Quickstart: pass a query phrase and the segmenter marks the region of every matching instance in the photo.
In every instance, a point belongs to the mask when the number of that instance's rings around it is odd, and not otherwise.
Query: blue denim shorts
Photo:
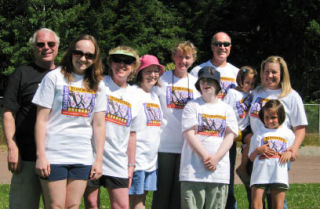
[[[157,171],[155,170],[150,172],[140,171],[135,171],[133,177],[131,186],[129,190],[129,195],[140,195],[145,193],[145,191],[156,191],[157,189]]]
[[[51,164],[50,167],[50,171],[51,169],[50,175],[46,178],[40,178],[44,180],[53,181],[66,179],[83,180],[88,180],[89,178],[90,173],[92,165],[72,164]]]

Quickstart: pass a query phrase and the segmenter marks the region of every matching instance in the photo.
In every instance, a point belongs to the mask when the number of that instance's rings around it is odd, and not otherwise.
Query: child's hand
[[[282,152],[280,159],[280,164],[283,164],[289,162],[292,156],[292,152],[291,151],[287,151],[283,153]]]
[[[263,155],[267,158],[269,158],[276,154],[276,152],[267,145],[269,144],[265,144],[257,148],[258,152],[258,153]]]
[[[217,169],[218,159],[216,155],[210,155],[205,159],[203,161],[204,165],[207,170],[214,171]]]

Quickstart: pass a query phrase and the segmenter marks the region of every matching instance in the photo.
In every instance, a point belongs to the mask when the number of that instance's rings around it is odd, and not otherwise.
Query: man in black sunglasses
[[[11,209],[32,209],[39,208],[39,204],[41,189],[39,179],[35,174],[35,168],[36,154],[34,129],[36,118],[36,106],[30,102],[37,89],[39,84],[46,73],[56,67],[54,61],[58,53],[59,38],[53,30],[43,28],[36,31],[30,39],[30,43],[34,54],[34,60],[27,65],[18,67],[9,77],[8,84],[4,94],[4,99],[3,103],[4,107],[3,118],[4,133],[8,147],[8,169],[13,173],[11,181],[9,203]]]
[[[236,79],[239,69],[233,65],[228,62],[227,63],[227,59],[230,54],[232,45],[230,36],[225,32],[217,32],[212,36],[211,45],[211,49],[213,54],[213,58],[193,68],[190,73],[198,78],[198,71],[202,68],[206,66],[210,66],[216,69],[220,74],[220,84],[222,89],[218,95],[219,98],[223,99],[229,89],[237,86]],[[230,180],[228,197],[227,202],[226,209],[232,209],[236,208],[236,200],[234,194],[234,169],[236,157],[236,142],[234,142],[233,145],[229,151],[230,167]]]

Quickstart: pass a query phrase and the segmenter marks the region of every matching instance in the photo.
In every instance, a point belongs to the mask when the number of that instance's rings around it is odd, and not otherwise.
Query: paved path
[[[291,171],[289,172],[290,176],[290,183],[320,183],[320,147],[302,147],[299,151],[299,157],[296,161],[291,164]],[[7,154],[6,149],[0,149],[0,184],[10,184],[11,174],[7,168]],[[239,163],[240,159],[239,149],[238,152],[236,166],[236,168]],[[235,175],[235,183],[237,184],[241,183],[237,175]]]

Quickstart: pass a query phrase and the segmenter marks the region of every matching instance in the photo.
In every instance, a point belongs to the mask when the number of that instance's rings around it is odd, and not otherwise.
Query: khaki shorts
[[[280,183],[272,183],[270,184],[256,184],[252,185],[252,187],[261,188],[265,189],[266,191],[277,190],[288,190],[289,186],[288,188],[288,185]]]
[[[39,209],[39,203],[41,192],[41,188],[39,178],[35,173],[35,162],[27,161],[22,161],[22,168],[19,174],[14,173],[11,180],[10,191],[9,199],[10,209]]]

